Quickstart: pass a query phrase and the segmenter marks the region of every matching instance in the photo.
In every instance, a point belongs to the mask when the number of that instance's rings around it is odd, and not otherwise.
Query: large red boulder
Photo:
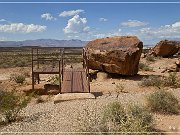
[[[123,75],[133,75],[137,74],[140,57],[142,52],[143,44],[136,36],[116,36],[116,37],[97,39],[88,43],[85,48],[86,48],[87,54],[89,58],[89,68],[93,69],[98,70],[104,71],[110,73],[115,73]]]
[[[169,57],[170,57],[177,53],[180,47],[180,41],[164,40],[163,40],[158,43],[157,44],[150,52],[150,54],[152,54],[156,56]]]

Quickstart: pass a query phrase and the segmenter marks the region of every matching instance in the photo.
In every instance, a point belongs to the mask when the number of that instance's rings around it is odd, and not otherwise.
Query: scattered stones
[[[143,46],[143,43],[135,36],[117,36],[115,37],[107,38],[97,39],[88,43],[86,46],[87,53],[89,58],[89,66],[91,69],[104,71],[110,73],[115,73],[125,75],[133,75],[137,74],[139,62]]]
[[[179,48],[180,44],[180,41],[164,40],[163,40],[158,43],[157,44],[157,45],[148,53],[156,56],[169,57],[170,57],[177,53],[180,47]]]

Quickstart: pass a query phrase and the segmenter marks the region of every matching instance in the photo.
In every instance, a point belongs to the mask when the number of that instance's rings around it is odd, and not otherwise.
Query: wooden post
[[[39,59],[38,54],[39,52],[37,47],[37,56],[38,68],[39,70]]]
[[[32,90],[34,90],[34,77],[33,64],[33,47],[31,51],[32,55]]]
[[[61,61],[59,59],[59,90],[61,94],[61,72],[60,65]]]
[[[82,56],[83,54],[83,68],[85,68],[85,65],[84,56],[85,58],[84,54],[85,52],[83,47]]]

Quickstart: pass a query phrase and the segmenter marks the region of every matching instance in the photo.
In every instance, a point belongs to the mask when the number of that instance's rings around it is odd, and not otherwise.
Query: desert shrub
[[[118,98],[120,93],[126,93],[128,92],[124,91],[124,85],[119,83],[119,84],[116,85],[116,90],[115,88],[117,95],[116,97]]]
[[[48,83],[49,81],[52,85],[53,84],[59,85],[59,76],[57,75],[53,76],[52,76],[48,79]]]
[[[121,123],[121,122],[126,120],[126,114],[124,108],[121,104],[117,102],[112,102],[114,103],[109,104],[106,108],[104,112],[103,119],[104,122],[110,121],[114,123],[118,123],[117,124]]]
[[[180,86],[179,81],[178,83],[176,73],[170,73],[169,76],[164,78],[164,86],[166,86],[179,87]]]
[[[144,87],[149,86],[153,86],[160,87],[161,86],[163,82],[161,78],[158,76],[150,76],[147,78],[143,78],[140,84],[140,85]]]
[[[146,57],[146,61],[153,62],[156,60],[154,56],[152,55],[147,55]]]
[[[139,69],[145,71],[152,71],[153,69],[146,64],[142,63],[139,63]]]
[[[25,80],[25,75],[19,74],[12,74],[10,78],[12,80],[16,82],[17,83],[23,84]]]
[[[137,105],[130,105],[125,109],[120,103],[116,102],[115,103],[109,104],[105,110],[103,121],[106,131],[106,132],[149,132],[153,130],[153,118],[151,114],[148,110],[144,109],[144,108]],[[142,133],[138,133],[140,134]]]
[[[31,96],[20,95],[16,94],[14,90],[9,92],[5,91],[0,91],[0,112],[5,119],[8,123],[11,122],[15,121],[18,117],[19,112],[23,109],[22,108],[26,107],[31,98]]]
[[[153,93],[148,96],[147,97],[147,106],[151,111],[155,112],[171,114],[177,114],[178,112],[179,106],[178,101],[172,93],[164,90],[159,90]]]
[[[98,113],[94,110],[93,112],[91,109],[85,109],[85,115],[79,119],[79,120],[81,124],[79,125],[80,131],[81,132],[89,132],[92,134],[102,134],[112,134],[112,132],[150,132],[154,131],[154,126],[152,114],[147,110],[143,107],[136,105],[128,105],[128,107],[126,109],[121,103],[117,102],[114,102],[109,104],[102,110],[103,111]],[[140,134],[142,133],[137,133]]]

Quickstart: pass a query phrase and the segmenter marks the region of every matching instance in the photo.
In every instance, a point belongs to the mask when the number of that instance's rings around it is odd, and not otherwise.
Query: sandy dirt
[[[117,85],[121,85],[125,88],[121,91],[118,98],[125,102],[129,103],[128,97],[130,98],[132,102],[140,102],[145,105],[145,101],[144,99],[147,94],[154,92],[154,91],[158,89],[154,87],[140,87],[139,84],[140,83],[142,78],[144,77],[148,77],[150,75],[156,75],[165,76],[169,74],[167,72],[163,73],[161,73],[162,70],[167,68],[171,66],[177,59],[178,58],[162,58],[160,59],[159,59],[154,62],[149,62],[149,66],[153,68],[153,71],[140,71],[139,70],[138,75],[131,77],[124,77],[120,76],[112,77],[114,76],[97,79],[93,79],[91,83],[90,82],[91,88],[91,92],[97,92],[102,93],[102,98],[101,96],[97,97],[103,99],[107,97],[109,98],[116,99],[118,93],[117,89]],[[166,115],[154,114],[154,116],[156,123],[156,129],[160,130],[164,132],[175,132],[175,134],[180,133],[180,115]],[[14,68],[0,69],[0,86],[6,89],[12,88],[14,86],[19,87],[23,86],[19,86],[9,79],[12,73],[13,74],[18,73],[27,72],[31,75],[31,68],[23,68],[17,67],[19,68]],[[176,89],[170,89],[172,88],[168,89],[173,92],[173,93],[178,99],[180,102],[180,88]],[[48,75],[44,75],[40,77],[43,82],[47,82],[47,81],[50,76]],[[30,84],[31,84],[31,77],[27,77],[26,79],[26,83],[22,85],[27,86],[25,85]],[[146,60],[141,58],[141,62],[146,62]],[[180,73],[177,73],[177,76],[180,77]],[[77,64],[79,65],[72,65],[78,67],[81,65]],[[80,102],[85,102],[83,101],[77,101]],[[62,104],[66,104],[65,102]],[[69,104],[69,102],[66,103]]]

